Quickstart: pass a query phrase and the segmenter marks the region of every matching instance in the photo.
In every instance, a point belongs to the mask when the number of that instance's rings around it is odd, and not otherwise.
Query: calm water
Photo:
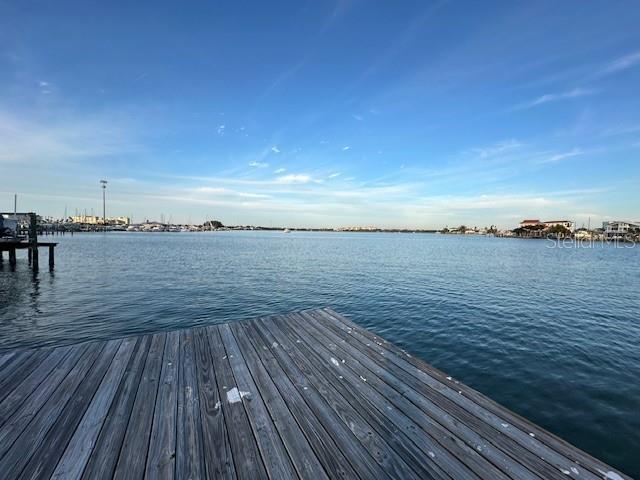
[[[188,234],[80,234],[58,238],[55,274],[43,270],[34,278],[21,258],[16,272],[9,272],[7,262],[0,274],[0,349],[72,342],[233,320],[328,305],[488,395],[494,399],[629,474],[640,477],[640,248],[553,249],[544,241],[405,234],[377,234],[220,232]],[[40,262],[46,269],[46,253]]]

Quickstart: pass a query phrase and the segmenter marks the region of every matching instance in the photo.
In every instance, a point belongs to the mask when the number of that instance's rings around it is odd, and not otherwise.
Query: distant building
[[[519,225],[521,229],[522,228],[531,227],[541,225],[541,221],[537,219],[534,220],[530,219],[526,219],[522,221],[521,221]]]
[[[640,230],[640,222],[618,221],[607,221],[603,223],[603,236],[606,238],[621,238],[626,236],[630,234],[637,234]]]
[[[78,215],[76,216],[72,216],[71,219],[72,223],[91,225],[103,225],[103,219],[101,216],[87,215]],[[125,225],[125,226],[130,224],[130,218],[125,216],[120,216],[118,217],[107,217],[105,222],[109,225]]]
[[[114,225],[122,225],[126,226],[130,225],[131,221],[129,217],[125,216],[120,216],[116,217],[107,217],[106,222],[107,220],[107,224]]]
[[[574,232],[575,228],[575,226],[574,222],[567,220],[555,220],[551,221],[544,221],[545,228],[550,228],[554,227],[558,225],[562,226],[568,229],[569,231]]]
[[[73,223],[84,224],[97,225],[98,223],[102,223],[102,218],[96,216],[90,215],[74,215],[76,216],[71,216],[71,220]]]

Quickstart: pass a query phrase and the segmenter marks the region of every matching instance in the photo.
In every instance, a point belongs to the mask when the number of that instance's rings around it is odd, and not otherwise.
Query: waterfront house
[[[519,223],[520,228],[528,228],[537,226],[541,225],[541,221],[538,219],[526,219],[522,221]]]
[[[540,221],[539,219],[526,219],[521,221],[518,228],[514,230],[514,234],[521,237],[543,238],[550,235],[558,236],[557,235],[565,236],[574,232],[575,228],[574,222],[567,220]]]
[[[610,239],[619,238],[623,238],[630,235],[638,235],[640,232],[640,222],[620,221],[607,221],[603,223],[603,234],[604,238]]]
[[[556,226],[561,226],[567,229],[571,232],[574,232],[575,228],[575,223],[571,221],[567,220],[554,220],[552,221],[546,221],[542,222],[545,226],[545,228],[552,228]]]

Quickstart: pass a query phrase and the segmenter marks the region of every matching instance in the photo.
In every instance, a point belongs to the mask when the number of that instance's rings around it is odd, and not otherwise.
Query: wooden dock
[[[38,249],[41,247],[48,248],[49,257],[49,268],[53,269],[55,265],[55,248],[58,244],[55,242],[43,242],[31,243],[24,241],[8,241],[0,240],[0,266],[2,266],[4,262],[4,251],[8,252],[9,265],[14,270],[16,266],[16,250],[28,250],[28,261],[34,270],[38,270]]]
[[[396,479],[610,479],[629,478],[404,351],[328,309],[323,309],[234,323],[54,348],[13,351],[0,356],[0,476],[4,479],[200,478],[283,479],[293,478]]]
[[[16,221],[20,218],[24,218],[29,220],[28,228],[26,228],[26,237],[21,235],[23,233],[20,223],[16,224],[16,229],[9,229],[9,233],[5,232],[5,228],[0,228],[0,268],[3,268],[4,258],[4,252],[8,251],[9,265],[13,271],[16,267],[16,251],[26,249],[28,253],[28,261],[34,272],[39,271],[39,248],[44,247],[48,248],[49,256],[49,269],[53,271],[55,264],[55,248],[58,244],[54,242],[39,242],[37,238],[38,236],[38,217],[34,212],[24,213],[10,213],[0,212],[0,227],[3,227],[4,218]]]

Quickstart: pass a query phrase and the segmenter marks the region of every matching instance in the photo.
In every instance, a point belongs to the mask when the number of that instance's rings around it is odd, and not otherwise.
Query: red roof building
[[[522,221],[519,224],[521,228],[523,227],[540,225],[541,223],[542,222],[538,219],[533,220],[531,219],[526,219]]]

